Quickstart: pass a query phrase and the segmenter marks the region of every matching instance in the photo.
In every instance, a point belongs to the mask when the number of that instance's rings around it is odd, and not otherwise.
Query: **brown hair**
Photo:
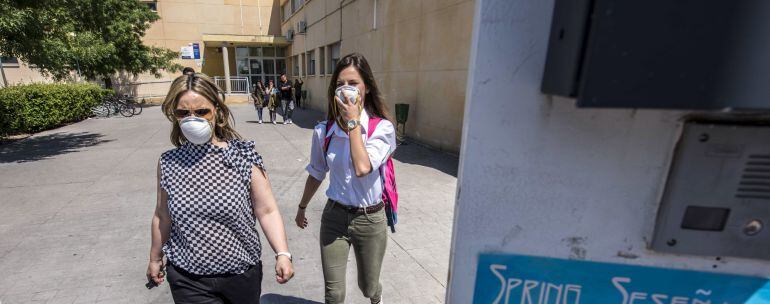
[[[189,91],[196,92],[211,102],[215,109],[214,123],[214,136],[221,140],[227,141],[242,138],[233,128],[234,120],[231,112],[224,102],[225,96],[221,89],[215,84],[213,80],[204,74],[200,73],[194,73],[180,76],[173,81],[171,85],[168,93],[162,105],[162,110],[164,114],[172,123],[172,129],[170,137],[172,144],[178,147],[188,141],[182,133],[177,119],[174,114],[174,112],[182,95]]]
[[[334,97],[337,86],[337,80],[341,71],[351,66],[357,70],[363,80],[368,92],[361,92],[365,94],[364,107],[369,115],[392,121],[380,91],[377,86],[371,69],[367,61],[364,56],[358,53],[351,53],[340,59],[336,66],[332,75],[328,90],[328,97],[327,120],[338,120],[338,115]],[[342,125],[339,121],[338,124]]]

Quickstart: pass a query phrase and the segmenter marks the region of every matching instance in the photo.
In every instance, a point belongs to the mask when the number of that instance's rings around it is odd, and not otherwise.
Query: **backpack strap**
[[[328,150],[331,139],[331,134],[329,134],[334,122],[334,120],[330,119],[329,119],[326,124],[325,133],[325,139],[323,149],[325,155],[328,154]]]

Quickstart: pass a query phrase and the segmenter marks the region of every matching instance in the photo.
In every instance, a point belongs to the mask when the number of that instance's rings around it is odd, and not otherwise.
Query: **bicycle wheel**
[[[133,103],[129,101],[122,101],[118,103],[120,107],[120,114],[125,117],[130,117],[134,115],[134,111],[135,107]]]
[[[112,96],[107,100],[106,104],[109,109],[108,114],[107,116],[116,115],[119,113],[120,109],[119,102],[117,98],[118,97]]]
[[[107,103],[103,102],[98,104],[92,108],[92,113],[94,117],[108,117],[110,113],[111,110]]]
[[[142,101],[139,103],[132,103],[134,104],[133,115],[138,115],[142,113],[144,104],[145,104],[145,100],[143,98]]]

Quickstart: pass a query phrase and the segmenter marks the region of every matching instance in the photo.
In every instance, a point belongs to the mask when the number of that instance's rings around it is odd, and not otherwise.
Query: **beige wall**
[[[406,131],[408,136],[426,144],[448,151],[458,152],[460,145],[474,6],[474,0],[361,0],[345,1],[341,10],[339,0],[311,0],[282,25],[284,34],[291,28],[296,29],[296,22],[306,19],[308,26],[307,33],[296,35],[290,51],[291,57],[314,49],[315,57],[319,56],[319,48],[341,40],[341,56],[353,52],[362,53],[369,62],[393,115],[395,103],[411,104]],[[330,81],[330,75],[305,76],[313,108],[326,110],[326,101],[324,95]],[[377,4],[377,27],[373,29],[375,1]]]
[[[203,72],[212,76],[224,76],[222,51],[217,49],[222,44],[210,45],[202,42],[203,34],[281,36],[281,28],[279,0],[156,0],[160,19],[149,28],[142,40],[147,45],[162,47],[177,51],[191,43],[200,43],[202,60],[184,59],[175,60],[183,66],[193,67],[196,71]],[[146,90],[140,91],[161,94],[167,90],[168,85],[163,86],[162,82],[168,83],[180,74],[176,73],[165,73],[158,79],[151,75],[145,74],[135,77],[128,75],[117,75],[118,81],[127,81],[145,83]],[[47,81],[38,72],[22,63],[20,67],[6,67],[5,72],[9,84]],[[236,75],[233,44],[229,44],[230,75]]]
[[[52,82],[51,79],[43,76],[35,69],[23,62],[19,61],[19,64],[11,64],[13,65],[5,64],[3,66],[3,71],[6,78],[5,80],[9,86],[23,84],[35,83],[44,82]],[[2,81],[0,81],[0,87],[4,86],[3,85]]]
[[[280,20],[278,0],[157,0],[158,14],[162,17],[147,32],[143,40],[146,44],[165,47],[178,52],[182,46],[186,46],[190,43],[200,43],[202,56],[201,66],[194,60],[177,60],[182,66],[189,66],[212,76],[224,76],[222,52],[216,49],[222,46],[206,44],[201,40],[203,34],[248,35],[281,35]],[[231,64],[231,75],[235,75],[234,48],[231,47],[229,53]]]

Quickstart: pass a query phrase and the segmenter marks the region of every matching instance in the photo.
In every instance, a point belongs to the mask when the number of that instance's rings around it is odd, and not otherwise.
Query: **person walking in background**
[[[304,83],[300,78],[296,78],[293,85],[294,89],[294,95],[296,103],[296,106],[303,109],[302,100],[301,101],[302,93],[301,95],[302,90],[302,86]]]
[[[291,121],[292,113],[294,108],[294,104],[292,100],[292,83],[288,81],[288,80],[285,74],[280,75],[280,81],[278,85],[280,92],[280,100],[283,117],[283,124],[292,124],[292,119]]]
[[[277,124],[276,119],[277,119],[276,110],[276,104],[277,104],[276,100],[278,92],[278,89],[276,88],[272,79],[268,80],[268,85],[265,89],[265,99],[266,99],[270,117],[273,124]]]
[[[264,98],[265,90],[261,80],[257,80],[254,89],[252,93],[255,108],[258,114],[258,123],[261,124],[263,123],[262,115],[263,117]]]
[[[325,303],[345,303],[345,277],[349,251],[352,244],[355,255],[359,287],[372,304],[382,303],[382,286],[379,279],[387,242],[387,224],[380,167],[384,165],[396,148],[395,130],[369,65],[362,55],[355,53],[343,57],[335,67],[328,90],[327,121],[318,124],[314,129],[309,163],[306,169],[309,173],[295,219],[296,225],[304,230],[309,224],[305,211],[311,199],[329,172],[329,187],[325,193],[328,198],[320,222],[320,242],[323,274],[325,282]],[[351,99],[348,95],[342,100],[335,96],[335,90],[341,85],[352,86],[360,93]]]
[[[262,277],[261,244],[256,226],[258,222],[276,255],[275,278],[280,285],[289,281],[294,271],[281,215],[277,206],[261,156],[256,152],[254,141],[244,141],[232,127],[233,119],[230,111],[224,102],[224,95],[211,79],[201,74],[181,75],[174,80],[162,106],[163,113],[172,124],[171,141],[175,148],[161,154],[157,168],[157,202],[151,225],[151,241],[150,256],[146,276],[158,285],[166,279],[161,271],[166,256],[167,276],[174,302],[182,303],[259,303]]]

